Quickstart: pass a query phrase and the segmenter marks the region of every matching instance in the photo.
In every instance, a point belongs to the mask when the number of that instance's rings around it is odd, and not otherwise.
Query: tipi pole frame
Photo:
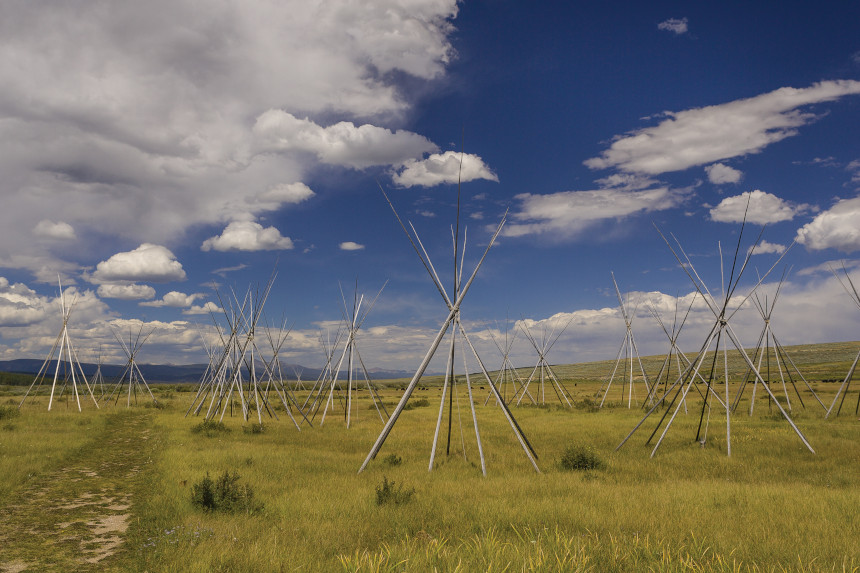
[[[400,217],[387,195],[380,185],[380,189],[417,254],[441,295],[449,308],[449,313],[407,387],[404,393],[371,449],[368,455],[359,469],[359,473],[363,471],[371,460],[375,458],[387,438],[400,415],[418,382],[424,373],[449,327],[456,318],[460,310],[460,306],[492,246],[500,233],[505,222],[507,213],[504,215],[470,277],[457,294],[456,300],[452,304],[431,265],[421,254],[412,237],[407,230]],[[530,453],[526,451],[529,458],[537,469],[536,465]],[[495,387],[490,380],[491,388]],[[501,398],[496,390],[497,398]],[[507,408],[503,407],[509,416]]]

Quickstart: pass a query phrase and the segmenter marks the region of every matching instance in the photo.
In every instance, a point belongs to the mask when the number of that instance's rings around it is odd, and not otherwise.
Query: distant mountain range
[[[207,364],[172,365],[137,364],[146,382],[175,383],[195,383],[200,381],[207,368]],[[17,360],[0,361],[0,371],[36,375],[43,364],[45,360],[31,359],[15,359]],[[284,379],[296,380],[294,370],[300,372],[303,381],[318,380],[322,370],[301,366],[281,363]],[[371,369],[368,374],[375,380],[410,378],[414,373],[410,371]],[[118,379],[125,371],[126,365],[101,364],[101,372],[107,381]],[[88,379],[96,373],[98,365],[90,363],[80,363]],[[56,360],[52,360],[48,366],[48,371],[52,377],[57,365]],[[59,369],[68,368],[68,363],[61,363]],[[346,373],[342,370],[339,378],[346,379]],[[357,377],[363,381],[363,374],[356,373]],[[263,370],[262,364],[257,366],[259,372]]]

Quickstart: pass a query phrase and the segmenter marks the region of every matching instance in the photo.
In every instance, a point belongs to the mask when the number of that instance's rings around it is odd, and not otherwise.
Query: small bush
[[[147,401],[144,405],[145,408],[151,408],[161,410],[168,409],[168,403],[164,401]]]
[[[261,434],[265,432],[265,427],[261,424],[251,424],[243,427],[243,432],[247,434]]]
[[[592,447],[575,445],[567,448],[563,453],[559,461],[559,467],[564,470],[569,470],[584,471],[604,468],[604,464]]]
[[[380,506],[387,504],[401,505],[410,501],[415,492],[415,488],[404,489],[402,484],[396,486],[394,481],[388,481],[387,477],[383,476],[383,481],[381,485],[377,485],[375,489],[376,493],[376,504]]]
[[[0,420],[7,420],[18,417],[20,414],[19,408],[12,406],[0,406]]]
[[[208,437],[212,437],[220,433],[229,432],[229,429],[221,422],[213,420],[206,420],[192,427],[191,430],[194,433],[201,433]]]
[[[253,489],[248,485],[240,486],[238,482],[240,478],[238,473],[231,474],[228,469],[216,480],[212,480],[208,473],[200,482],[192,485],[191,492],[191,500],[193,505],[205,511],[219,511],[231,513],[243,512],[251,514],[262,510],[263,504],[254,499]]]
[[[600,404],[598,400],[590,397],[586,397],[579,401],[574,401],[574,407],[579,410],[583,410],[587,412],[596,412],[600,410]]]
[[[394,453],[391,453],[382,460],[383,463],[389,466],[399,466],[402,462],[402,458]]]
[[[428,398],[422,398],[414,400],[408,401],[402,410],[411,410],[420,407],[426,407],[430,404]]]

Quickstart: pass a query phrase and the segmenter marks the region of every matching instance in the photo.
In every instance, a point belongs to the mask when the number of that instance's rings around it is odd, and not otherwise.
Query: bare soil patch
[[[149,417],[145,411],[119,411],[105,414],[111,417],[103,435],[97,436],[86,446],[61,463],[58,468],[22,488],[0,512],[0,572],[49,571],[89,571],[102,570],[114,556],[123,549],[124,538],[130,522],[134,484],[138,475],[150,460],[151,448],[145,446],[149,431],[147,427]]]

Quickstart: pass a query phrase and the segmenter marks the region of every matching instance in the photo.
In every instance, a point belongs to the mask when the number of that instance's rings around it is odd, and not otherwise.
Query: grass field
[[[657,420],[650,418],[622,449],[614,450],[645,413],[620,405],[620,396],[609,395],[610,407],[596,410],[593,398],[607,369],[607,362],[556,368],[576,400],[576,408],[523,406],[512,410],[539,455],[540,474],[534,471],[497,406],[483,406],[487,384],[474,384],[476,407],[489,475],[481,475],[470,411],[461,386],[454,414],[450,455],[445,454],[445,430],[433,472],[427,470],[441,391],[429,378],[413,395],[411,402],[424,405],[404,411],[379,455],[362,474],[357,471],[382,427],[365,391],[359,391],[348,430],[341,414],[299,432],[287,419],[267,420],[261,430],[237,418],[225,418],[224,427],[201,427],[201,418],[183,417],[194,395],[166,385],[155,388],[161,407],[88,407],[81,414],[61,400],[50,413],[44,396],[17,409],[19,388],[0,386],[0,571],[798,571],[860,571],[860,425],[854,412],[860,381],[854,383],[841,416],[824,420],[822,407],[801,387],[805,408],[799,407],[792,389],[793,418],[816,452],[812,454],[761,393],[753,417],[743,403],[731,421],[731,456],[726,456],[726,419],[717,408],[712,411],[704,447],[695,442],[702,401],[692,393],[653,459],[646,441]],[[840,384],[821,380],[841,380],[860,344],[792,348],[793,358],[828,406]],[[226,472],[239,476],[238,485],[252,487],[254,503],[233,512],[205,511],[192,504],[192,490],[208,475],[215,479]],[[576,446],[599,466],[588,470],[564,469],[560,461]],[[394,381],[381,391],[390,412],[406,381]]]

